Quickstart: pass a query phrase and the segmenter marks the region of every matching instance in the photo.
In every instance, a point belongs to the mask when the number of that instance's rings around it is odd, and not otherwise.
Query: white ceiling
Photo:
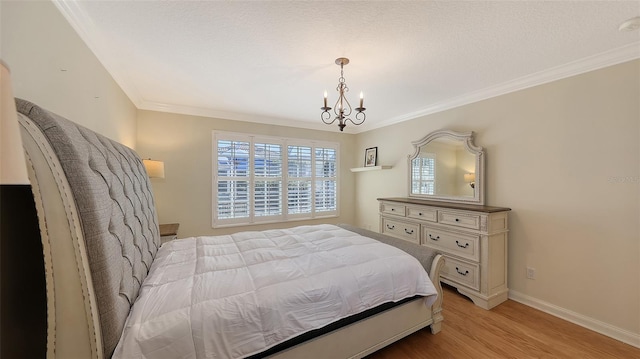
[[[340,67],[333,62],[339,57],[348,57],[352,62],[344,68],[350,101],[356,104],[360,91],[364,91],[367,120],[363,126],[348,125],[345,132],[356,133],[621,62],[640,57],[640,31],[620,32],[617,27],[627,19],[640,15],[640,1],[379,1],[375,2],[195,1],[160,2],[156,1],[58,1],[57,6],[138,108],[213,117],[339,131],[335,124],[330,127],[320,122],[323,90],[328,90],[330,107],[335,100]]]

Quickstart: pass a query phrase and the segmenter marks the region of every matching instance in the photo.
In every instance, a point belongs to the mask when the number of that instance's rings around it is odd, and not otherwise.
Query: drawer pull
[[[395,211],[395,208],[391,208],[391,211]]]
[[[386,224],[387,229],[392,230],[395,228],[395,225],[391,225],[391,226],[387,224],[387,226]]]
[[[438,241],[440,237],[438,236],[434,237],[430,234],[429,233],[429,237],[431,240]]]
[[[463,272],[460,271],[458,267],[456,267],[456,269],[457,273],[461,275],[466,276],[469,272],[470,271],[466,270]]]
[[[423,213],[421,212],[418,213],[419,216],[423,216]]]
[[[455,221],[458,222],[461,220],[457,218],[456,217]]]
[[[462,248],[466,248],[470,245],[469,244],[468,242],[464,244],[466,245],[461,245],[457,239],[456,242],[456,243],[458,247]]]
[[[405,228],[405,230],[404,228],[405,233],[410,235],[414,233],[414,230],[410,230],[410,231]]]

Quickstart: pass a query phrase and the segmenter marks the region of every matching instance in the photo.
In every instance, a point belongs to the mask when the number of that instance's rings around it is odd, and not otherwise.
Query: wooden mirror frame
[[[414,198],[421,198],[436,201],[484,205],[485,197],[484,191],[485,169],[485,153],[482,147],[474,145],[474,132],[457,132],[449,130],[438,130],[430,133],[421,139],[412,142],[414,149],[414,153],[408,156],[408,196]],[[445,138],[462,142],[466,150],[475,156],[475,188],[473,197],[455,196],[440,195],[418,194],[412,193],[412,166],[413,160],[419,156],[421,147],[439,138]]]

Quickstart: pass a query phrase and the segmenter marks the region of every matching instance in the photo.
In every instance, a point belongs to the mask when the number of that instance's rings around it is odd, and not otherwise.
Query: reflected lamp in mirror
[[[471,188],[475,188],[475,173],[466,173],[468,174],[464,174],[464,181],[469,184]]]
[[[165,178],[164,163],[163,161],[154,160],[148,159],[143,159],[143,163],[148,174],[149,178]]]

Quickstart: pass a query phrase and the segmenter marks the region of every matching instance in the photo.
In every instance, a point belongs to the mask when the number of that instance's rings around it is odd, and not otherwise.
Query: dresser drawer
[[[398,204],[394,204],[383,202],[381,205],[381,212],[386,214],[390,214],[400,216],[405,216],[405,208],[407,208],[403,205]]]
[[[393,220],[386,218],[382,218],[382,233],[406,240],[414,243],[419,245],[419,235],[420,233],[419,228],[420,228],[419,224],[409,223],[398,221]]]
[[[438,216],[438,222],[444,224],[450,225],[463,228],[476,229],[476,230],[480,229],[480,215],[455,212],[439,211]]]
[[[422,244],[442,251],[449,254],[455,255],[479,262],[480,257],[479,242],[479,235],[469,235],[456,233],[430,228],[424,228],[424,239]]]
[[[433,222],[437,222],[437,210],[433,209],[424,208],[407,206],[406,209],[406,217],[413,218]]]
[[[476,290],[480,290],[480,270],[479,265],[467,263],[447,256],[441,274],[442,277],[463,285],[464,285]]]

